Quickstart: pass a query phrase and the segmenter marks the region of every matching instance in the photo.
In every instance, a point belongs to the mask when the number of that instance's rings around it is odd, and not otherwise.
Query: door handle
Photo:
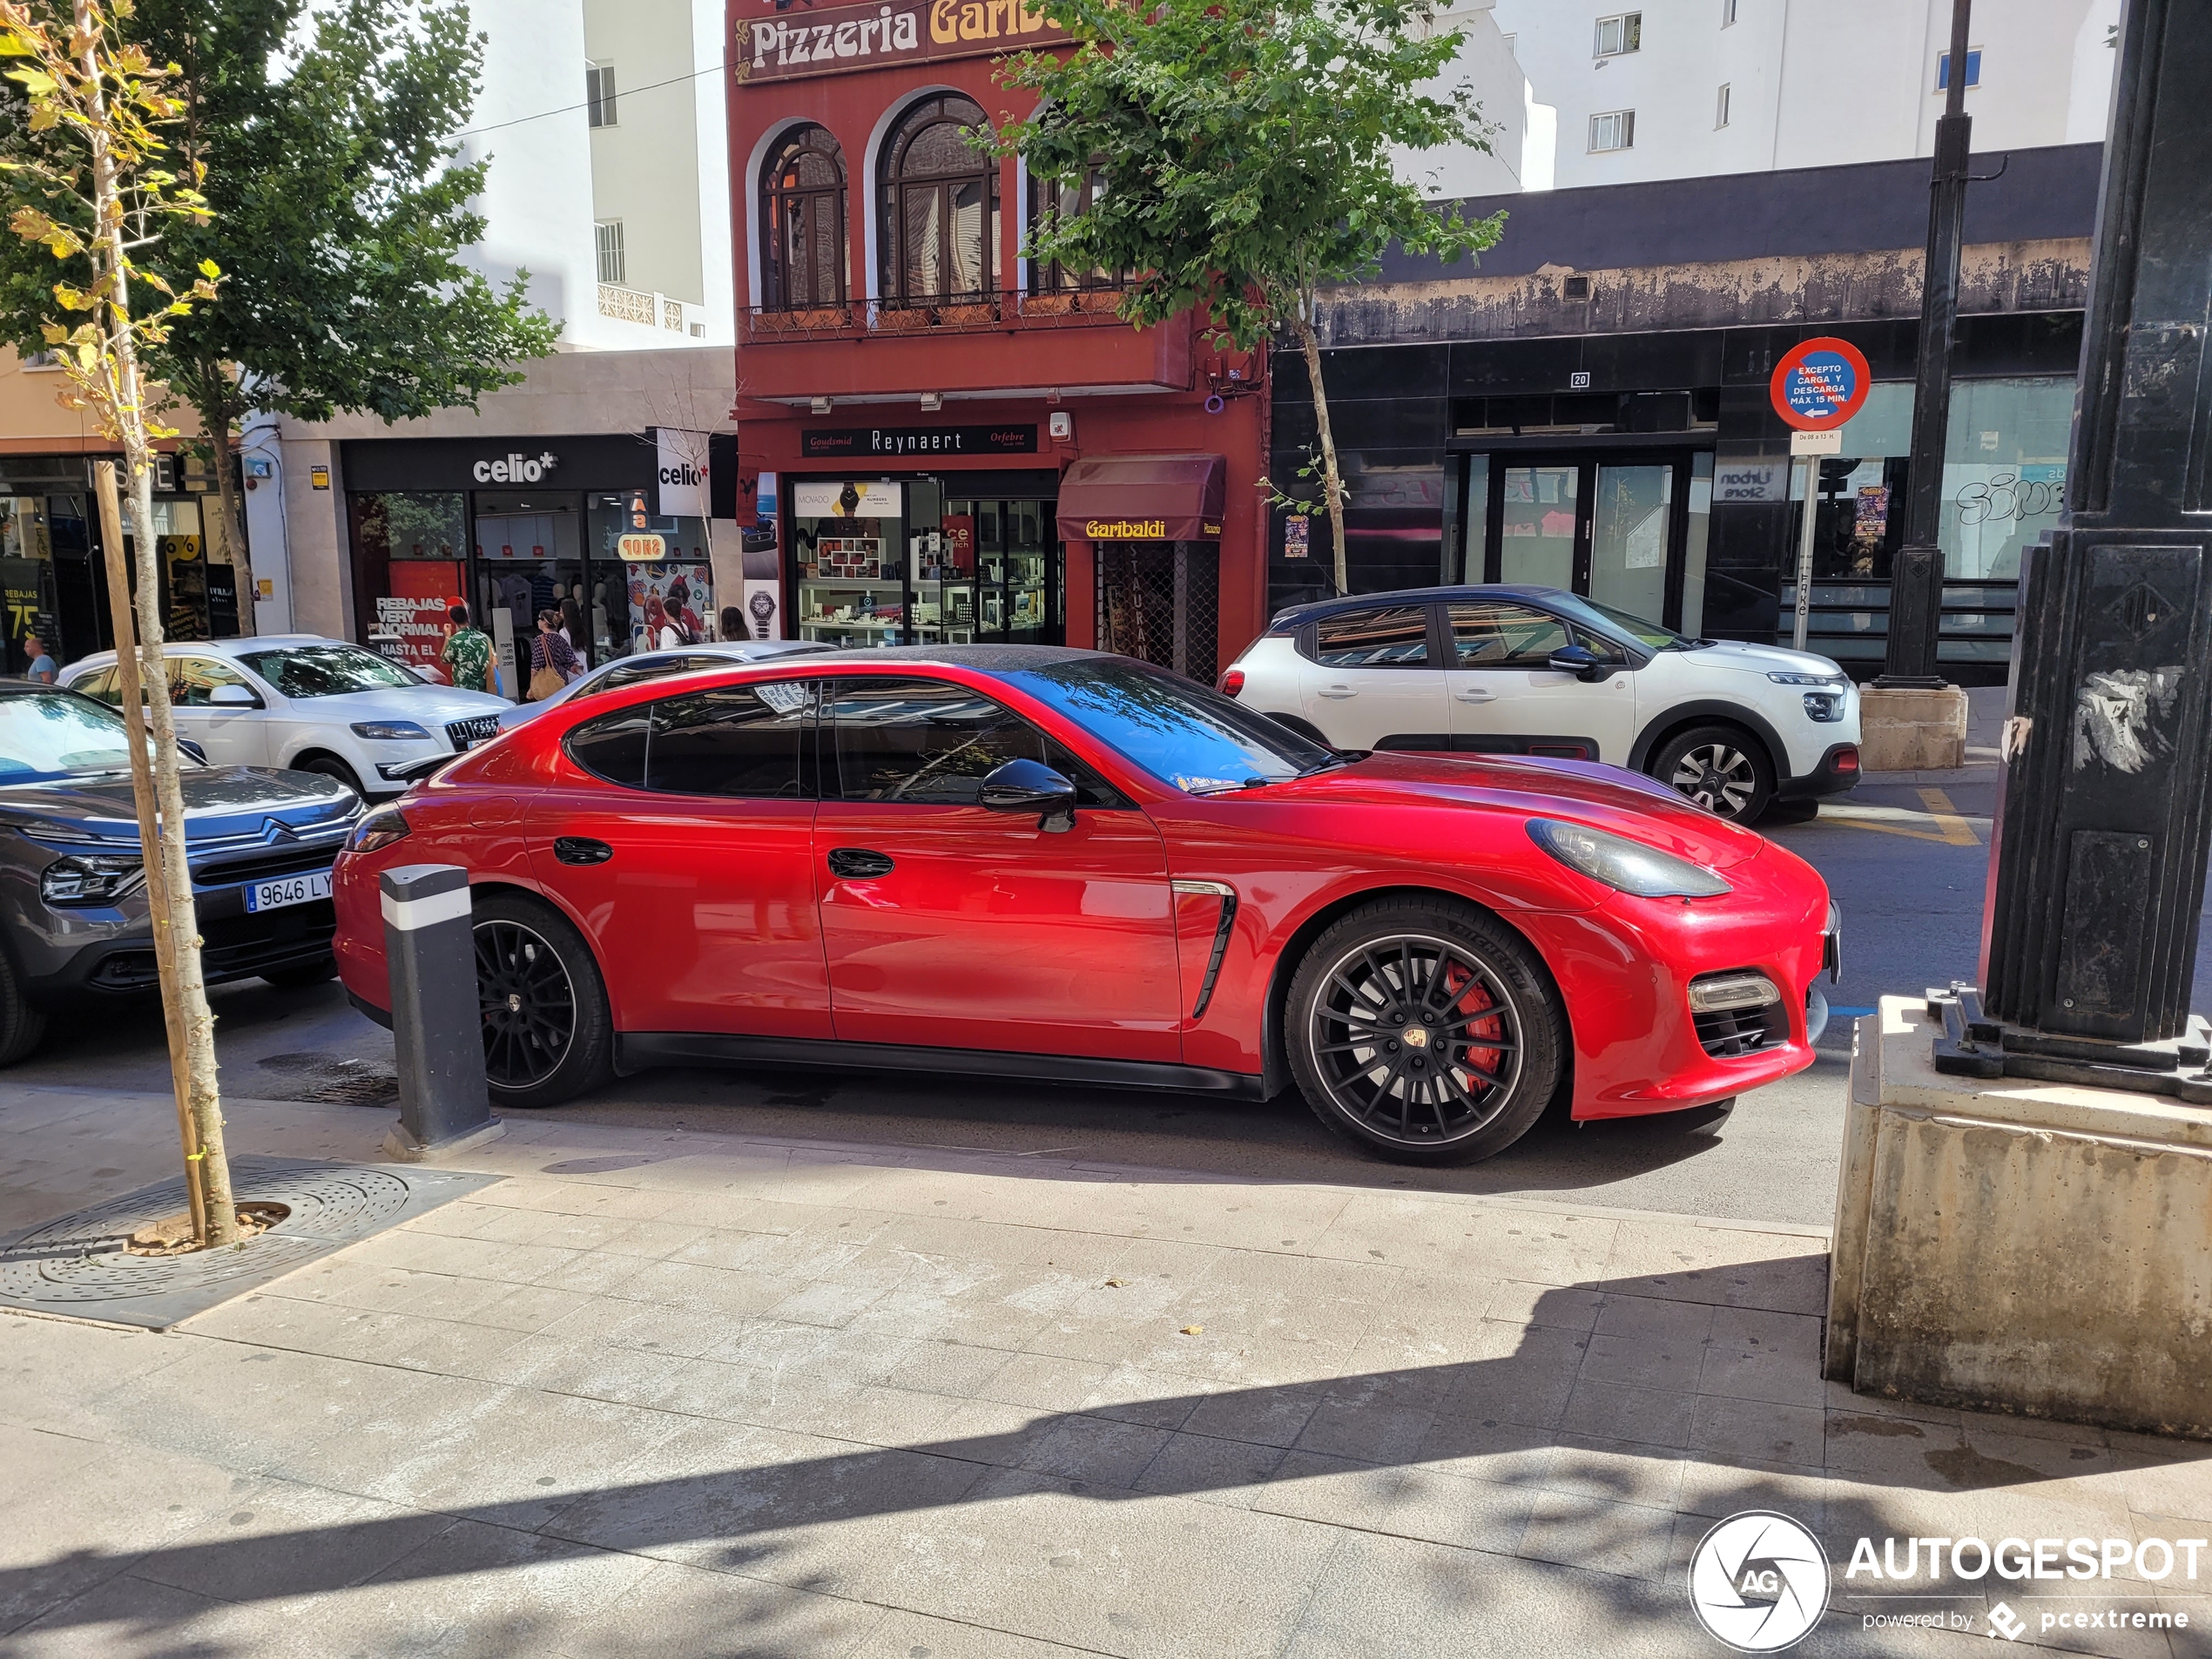
[[[1350,698],[1357,695],[1356,690],[1352,687],[1339,685],[1323,688],[1319,693],[1322,697],[1336,699]]]
[[[609,844],[590,838],[562,836],[556,838],[553,845],[556,860],[567,865],[587,866],[602,864],[610,860],[614,851]]]
[[[1455,691],[1453,695],[1456,699],[1467,704],[1480,704],[1496,700],[1496,693],[1487,690],[1470,689]]]
[[[865,848],[839,847],[829,851],[826,860],[832,873],[840,878],[851,880],[875,878],[890,873],[894,867],[894,860],[881,853]]]

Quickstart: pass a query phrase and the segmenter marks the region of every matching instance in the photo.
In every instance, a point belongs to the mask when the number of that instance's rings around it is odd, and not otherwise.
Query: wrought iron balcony
[[[951,295],[911,302],[876,300],[857,300],[833,306],[755,307],[743,314],[746,343],[994,332],[1119,323],[1120,288],[1014,290]]]

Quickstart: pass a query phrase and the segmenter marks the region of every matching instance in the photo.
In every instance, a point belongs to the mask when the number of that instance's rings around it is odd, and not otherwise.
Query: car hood
[[[435,734],[446,723],[496,715],[509,705],[502,697],[425,683],[418,687],[377,690],[290,700],[287,711],[302,718],[331,724],[375,721],[412,720]]]
[[[1319,804],[1454,805],[1522,818],[1548,817],[1610,832],[1718,871],[1756,856],[1766,843],[1757,833],[1727,822],[1640,774],[1595,763],[1511,756],[1473,756],[1453,759],[1378,752],[1350,765],[1260,792],[1275,799],[1295,794]]]
[[[347,822],[359,811],[359,799],[345,785],[320,774],[250,767],[196,767],[185,770],[180,778],[190,841],[226,838],[260,832],[272,818],[295,833]],[[0,824],[28,831],[42,840],[118,841],[138,846],[138,831],[131,778],[125,772],[61,784],[32,784],[0,788]]]
[[[1759,673],[1781,672],[1818,675],[1839,678],[1848,678],[1835,661],[1810,653],[1771,646],[1726,641],[1712,644],[1683,654],[1685,661],[1700,668],[1714,668]]]

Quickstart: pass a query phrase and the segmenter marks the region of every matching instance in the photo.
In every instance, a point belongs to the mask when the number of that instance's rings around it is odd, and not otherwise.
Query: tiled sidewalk
[[[529,1117],[462,1162],[509,1178],[159,1337],[0,1314],[0,1452],[9,1517],[0,1552],[0,1655],[840,1655],[891,1659],[1084,1652],[1199,1655],[1718,1654],[1688,1609],[1683,1567],[1712,1520],[1750,1507],[1784,1510],[1819,1532],[1837,1564],[1837,1602],[1803,1653],[1967,1652],[1997,1595],[1944,1602],[1973,1615],[1967,1634],[1868,1630],[1842,1568],[1857,1534],[2182,1538],[2212,1534],[2212,1448],[1867,1401],[1817,1379],[1826,1241],[1799,1231],[1393,1190],[1386,1168],[1366,1187],[1239,1183],[1032,1157],[786,1143],[563,1123]],[[0,1100],[17,1163],[0,1171],[0,1214],[10,1226],[64,1207],[54,1197],[166,1173],[146,1103],[26,1091]],[[381,1113],[233,1103],[239,1150],[371,1157]],[[2134,1606],[2188,1613],[2189,1630],[2083,1634],[2074,1650],[2122,1655],[2212,1654],[2212,1560],[2198,1585],[2115,1583]]]

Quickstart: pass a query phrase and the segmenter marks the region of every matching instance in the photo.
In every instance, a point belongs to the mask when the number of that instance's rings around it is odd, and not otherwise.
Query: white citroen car
[[[295,634],[212,641],[173,642],[164,645],[177,731],[214,764],[299,769],[337,778],[367,798],[399,794],[408,785],[394,774],[413,762],[466,749],[497,736],[504,698],[425,682],[407,669],[356,644],[322,637]],[[120,703],[112,651],[90,656],[64,671],[60,684],[113,705]]]
[[[1468,586],[1354,596],[1287,610],[1221,677],[1224,691],[1339,750],[1516,753],[1603,762],[1647,773],[1723,817],[1750,823],[1773,801],[1842,793],[1859,780],[1859,703],[1858,689],[1834,661],[1769,646],[1695,639],[1566,591],[1538,587]]]

